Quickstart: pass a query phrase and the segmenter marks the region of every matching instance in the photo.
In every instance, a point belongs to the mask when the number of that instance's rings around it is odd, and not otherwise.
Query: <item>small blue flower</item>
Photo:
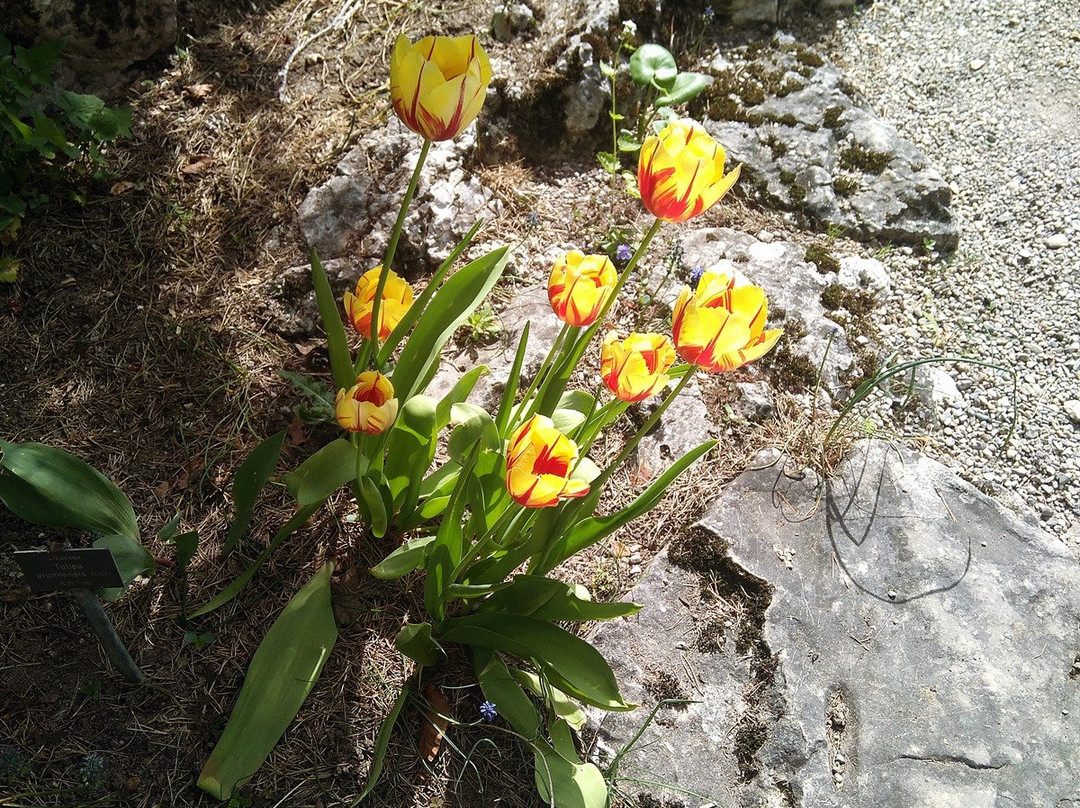
[[[698,267],[691,270],[690,277],[690,284],[693,289],[696,289],[705,272],[703,268]]]
[[[495,704],[485,700],[480,706],[479,711],[482,718],[485,722],[492,722],[498,715]]]
[[[629,261],[633,257],[633,252],[630,246],[625,244],[619,244],[616,249],[615,254],[616,261],[617,260],[624,263]]]
[[[709,21],[711,21],[715,14],[713,7],[709,5],[704,8],[704,18]]]

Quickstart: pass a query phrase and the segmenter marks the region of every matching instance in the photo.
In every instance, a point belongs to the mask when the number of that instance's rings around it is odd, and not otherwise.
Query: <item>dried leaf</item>
[[[164,499],[168,494],[170,490],[170,486],[167,481],[163,481],[152,490],[155,495],[159,500]]]
[[[301,446],[307,439],[307,434],[302,421],[298,418],[294,418],[289,425],[288,430],[288,437],[290,445],[295,446]]]
[[[193,155],[188,158],[189,162],[181,168],[181,173],[189,175],[200,175],[205,173],[211,168],[214,163],[213,157],[209,156],[197,156]]]
[[[130,190],[135,187],[134,183],[124,180],[115,183],[110,187],[109,192],[110,195],[117,196],[122,194]]]
[[[653,471],[645,461],[640,461],[636,467],[631,470],[630,475],[630,482],[632,486],[639,487],[647,484],[654,476]]]
[[[213,84],[207,83],[199,83],[185,86],[185,90],[190,97],[197,100],[202,100],[208,97],[215,89]]]
[[[441,742],[449,723],[451,708],[445,697],[431,682],[425,684],[424,695],[426,704],[419,742],[420,753],[428,762],[432,762],[440,751]]]

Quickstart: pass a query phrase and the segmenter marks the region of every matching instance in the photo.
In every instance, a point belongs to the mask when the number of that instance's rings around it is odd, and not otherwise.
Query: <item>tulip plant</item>
[[[424,393],[444,344],[486,295],[506,264],[506,248],[496,250],[447,276],[475,229],[419,295],[391,269],[395,247],[430,141],[452,137],[477,116],[490,75],[487,58],[474,37],[427,37],[414,44],[401,37],[391,57],[390,82],[392,105],[401,122],[426,139],[382,265],[364,274],[342,307],[361,342],[355,358],[349,349],[339,310],[316,258],[313,274],[336,386],[335,417],[347,435],[322,448],[285,479],[300,508],[277,540],[292,531],[342,484],[351,483],[361,519],[373,538],[390,537],[398,546],[371,571],[382,580],[423,573],[423,606],[396,636],[395,646],[415,664],[414,673],[382,726],[363,799],[376,784],[393,724],[430,666],[436,666],[454,645],[467,647],[490,717],[497,713],[535,752],[537,790],[549,805],[602,807],[608,795],[603,775],[593,764],[582,761],[572,735],[585,724],[579,705],[629,711],[609,665],[595,648],[559,623],[617,618],[640,610],[636,603],[595,603],[585,588],[550,576],[559,565],[651,510],[681,473],[716,444],[708,440],[679,459],[620,511],[597,515],[601,491],[699,368],[711,372],[730,370],[765,354],[781,333],[765,330],[766,294],[742,277],[707,271],[696,289],[683,288],[675,307],[673,334],[599,332],[616,306],[621,289],[663,222],[681,222],[704,212],[725,196],[740,172],[724,173],[725,150],[694,121],[676,120],[643,143],[637,176],[642,201],[656,220],[620,274],[607,257],[570,251],[555,262],[547,289],[553,312],[564,324],[527,388],[518,387],[530,330],[526,323],[499,406],[492,414],[465,400],[486,368],[473,368],[439,401]],[[634,403],[663,396],[652,414],[612,461],[601,468],[588,456],[598,438]],[[568,382],[593,338],[601,338],[600,380],[611,395],[568,389]],[[226,798],[242,777],[223,780],[215,774],[200,783]],[[437,444],[444,441],[447,460],[433,467]],[[317,673],[327,650],[323,646],[309,668]],[[260,700],[247,693],[243,700],[256,712]],[[227,731],[232,743],[243,743],[244,732]],[[228,758],[224,737],[213,758]],[[279,681],[264,686],[275,695],[286,685]]]

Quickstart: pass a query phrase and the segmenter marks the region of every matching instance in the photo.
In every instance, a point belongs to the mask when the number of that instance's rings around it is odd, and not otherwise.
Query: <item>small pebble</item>
[[[1067,236],[1063,233],[1056,233],[1044,239],[1044,245],[1050,249],[1061,249],[1069,246],[1069,241]]]
[[[984,59],[976,58],[969,61],[969,67],[971,71],[977,71],[984,67],[986,63]]]

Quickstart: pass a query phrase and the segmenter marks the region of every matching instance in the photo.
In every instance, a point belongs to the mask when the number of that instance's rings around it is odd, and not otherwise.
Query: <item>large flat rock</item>
[[[777,462],[746,472],[732,483],[696,527],[702,546],[728,546],[724,564],[772,590],[760,633],[776,667],[770,680],[754,693],[744,687],[731,726],[752,718],[760,727],[751,766],[733,730],[701,745],[700,728],[687,720],[668,727],[663,746],[700,755],[693,766],[665,770],[663,753],[644,748],[635,763],[715,801],[728,794],[731,756],[742,754],[744,780],[730,804],[854,808],[1004,808],[1008,806],[1072,806],[1080,803],[1080,566],[1065,545],[984,495],[935,462],[878,440],[858,443],[827,481]],[[633,665],[657,658],[673,631],[655,616],[694,603],[695,573],[682,572],[679,584],[657,585],[673,576],[669,562],[661,558],[632,596],[648,604],[637,620],[662,646],[650,649],[617,641],[620,628],[606,625],[599,642],[634,693]],[[747,653],[729,641],[696,663],[697,672],[723,669]],[[697,689],[702,714],[740,695],[738,678],[727,686]],[[720,779],[711,790],[681,774],[688,767]],[[615,732],[602,740],[614,749],[627,739]]]

